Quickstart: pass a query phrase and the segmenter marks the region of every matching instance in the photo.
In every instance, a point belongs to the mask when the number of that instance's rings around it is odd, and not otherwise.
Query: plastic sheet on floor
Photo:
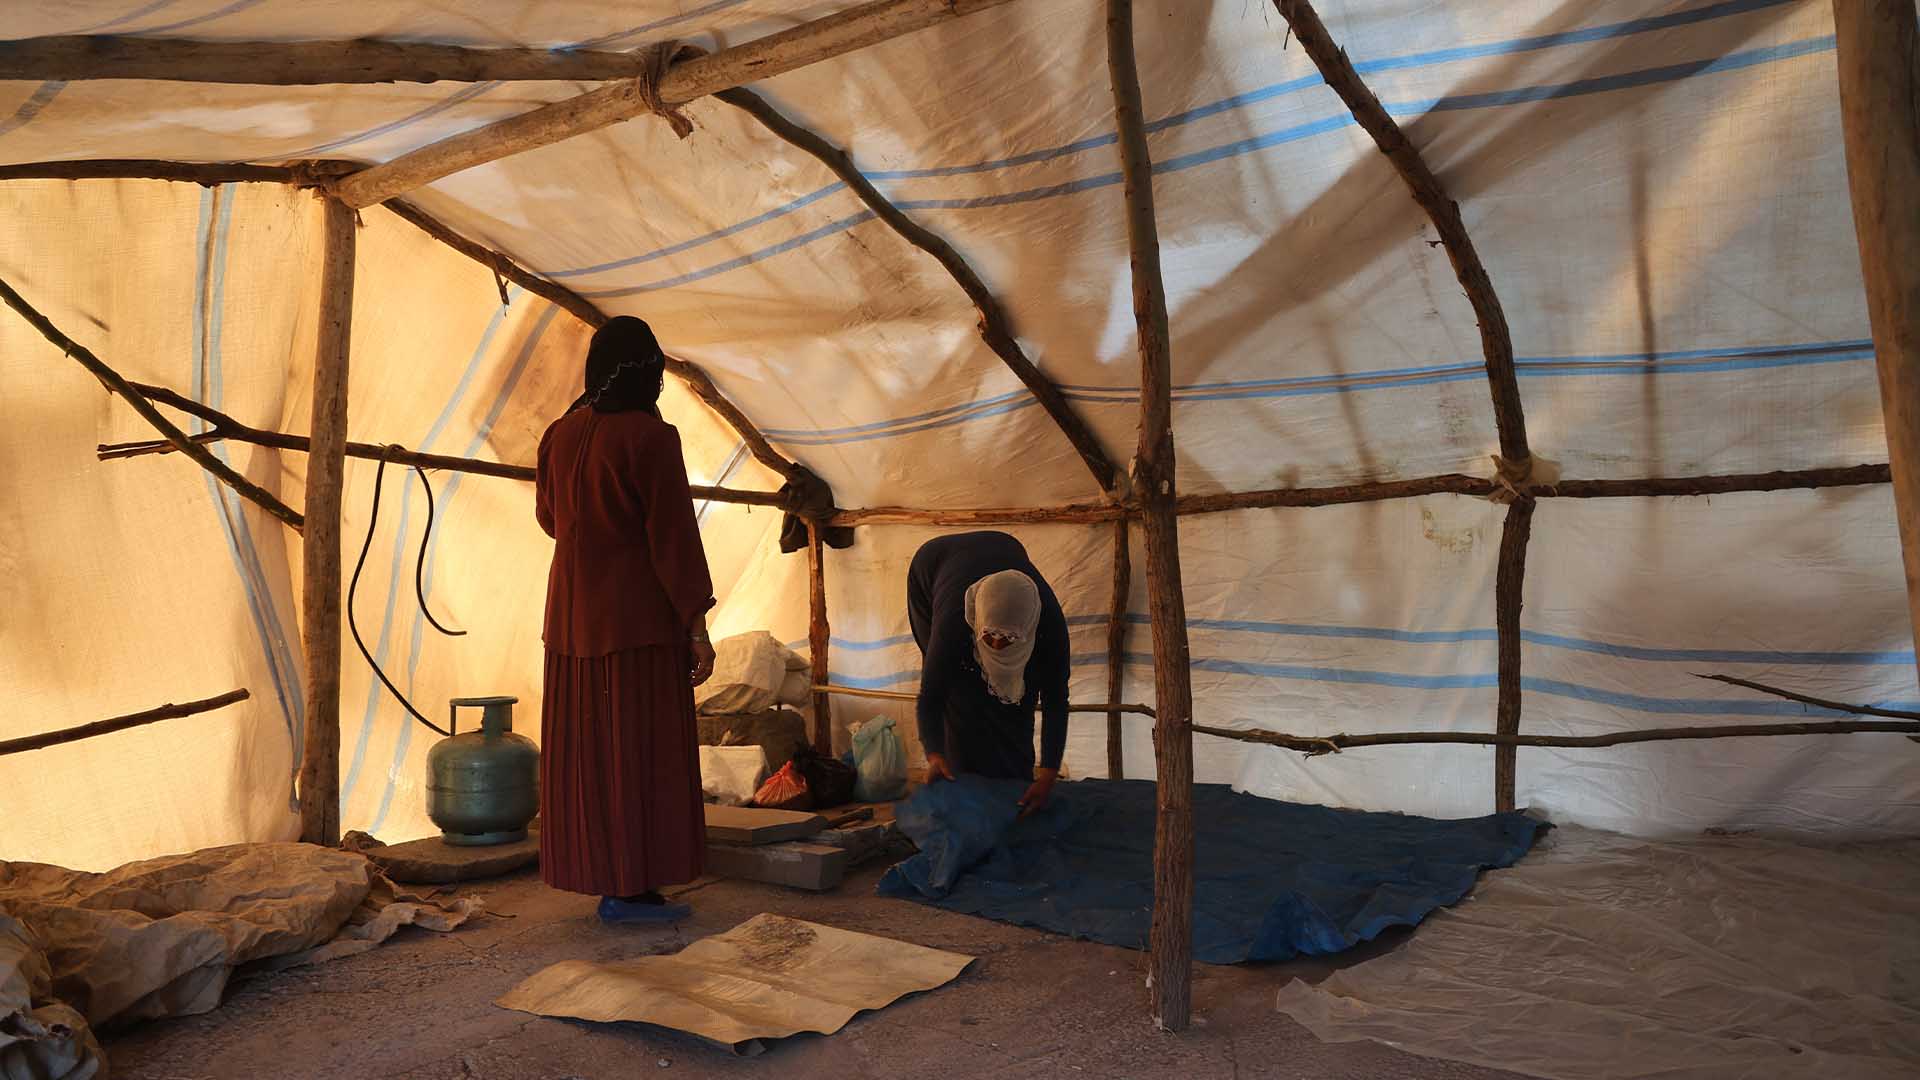
[[[759,1053],[762,1040],[810,1032],[832,1035],[861,1011],[882,1008],[908,994],[935,989],[955,979],[973,960],[968,956],[764,913],[726,932],[694,943],[677,954],[606,963],[565,961],[541,970],[495,1003],[503,1007],[536,1014],[606,1022],[643,1022],[691,1033],[747,1054]]]
[[[1376,1040],[1409,1052],[1564,1080],[1603,1080],[1753,1077],[1865,1078],[1920,1075],[1920,840],[1818,846],[1751,836],[1708,836],[1677,842],[1643,842],[1605,832],[1560,828],[1522,865],[1490,879],[1470,903],[1437,916],[1404,946],[1311,986],[1295,981],[1279,991],[1278,1007],[1326,1041]]]
[[[1223,785],[1196,785],[1192,791],[1195,828],[1194,956],[1211,964],[1337,953],[1397,925],[1410,925],[1466,895],[1483,869],[1509,866],[1526,853],[1544,823],[1517,812],[1453,821],[1284,803],[1235,792]],[[1144,781],[1087,780],[1058,786],[1044,811],[1020,821],[1017,804],[1026,784],[965,777],[922,787],[898,812],[898,825],[922,850],[886,874],[879,891],[957,911],[1129,948],[1146,947],[1152,909],[1155,784]]]

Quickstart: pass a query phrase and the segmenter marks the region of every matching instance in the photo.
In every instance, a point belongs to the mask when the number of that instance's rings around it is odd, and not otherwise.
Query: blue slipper
[[[603,897],[598,906],[598,917],[606,923],[653,923],[660,924],[676,922],[688,918],[692,913],[689,905],[682,903],[653,904],[629,901],[614,897]]]

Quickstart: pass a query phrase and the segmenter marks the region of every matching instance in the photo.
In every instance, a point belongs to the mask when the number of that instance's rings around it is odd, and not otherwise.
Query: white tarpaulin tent
[[[1823,1],[1326,0],[1326,25],[1456,198],[1506,310],[1537,471],[1580,480],[1754,473],[1888,460],[1841,136],[1832,12]],[[936,262],[905,244],[824,167],[726,104],[688,104],[691,138],[648,116],[447,176],[408,197],[442,223],[615,313],[638,314],[844,507],[1004,507],[1099,502],[1099,489],[1048,414],[976,334],[973,305]],[[1171,328],[1181,495],[1491,472],[1496,437],[1475,319],[1429,221],[1265,0],[1142,0],[1135,14]],[[179,454],[101,462],[96,445],[152,438],[152,430],[22,319],[0,316],[0,740],[244,685],[242,706],[0,761],[0,855],[96,870],[155,853],[298,835],[292,788],[304,740],[300,538]],[[1920,708],[1891,488],[1883,483],[1702,497],[1539,500],[1523,600],[1524,731],[1558,735],[1805,716],[1804,706],[1693,678],[1704,669],[1895,708]],[[755,89],[850,154],[896,205],[954,244],[1008,307],[1023,346],[1119,463],[1131,458],[1141,393],[1101,5],[1089,0],[1021,0],[764,81]],[[1493,729],[1496,697],[1495,568],[1504,507],[1479,496],[1440,494],[1311,509],[1248,509],[1181,519],[1197,721],[1306,734]],[[167,386],[261,429],[307,431],[319,313],[320,200],[283,184],[16,179],[0,182],[0,274],[59,327],[130,379]],[[352,439],[519,464],[576,392],[588,326],[377,206],[360,210],[349,395]],[[590,89],[556,81],[281,86],[110,80],[0,82],[0,160],[378,161]],[[392,466],[354,608],[369,649],[430,716],[452,695],[517,694],[522,731],[537,735],[541,612],[548,552],[523,481],[436,472],[426,597],[458,640],[427,627],[412,586],[426,503],[417,478]],[[1649,834],[1743,825],[1891,834],[1920,829],[1920,766],[1901,735],[1861,734],[1518,751],[1516,798],[1561,820]],[[625,50],[678,37],[719,50],[845,7],[811,0],[294,3],[289,0],[97,0],[6,8],[0,39],[88,33],[256,42],[355,38]],[[1195,777],[1279,798],[1460,817],[1494,808],[1488,746],[1389,746],[1319,757],[1200,735]],[[919,659],[906,630],[904,568],[933,525],[871,525],[825,559],[835,684],[911,691]],[[378,684],[348,643],[341,696],[341,825],[397,841],[431,832],[420,796],[428,734]],[[1073,618],[1078,701],[1153,700],[1145,582],[1136,573],[1122,697],[1106,690],[1111,525],[1014,525]],[[778,509],[712,502],[701,518],[720,597],[715,636],[761,629],[806,648],[808,557],[780,554]],[[767,492],[782,484],[723,420],[670,379],[662,409],[682,432],[693,482]],[[214,453],[299,507],[307,456],[228,440]],[[348,460],[342,525],[349,566],[367,527],[375,463]],[[1071,773],[1106,771],[1106,724],[1084,715],[1068,744]],[[1152,775],[1149,720],[1127,718],[1127,773]],[[837,699],[838,728],[908,705]]]

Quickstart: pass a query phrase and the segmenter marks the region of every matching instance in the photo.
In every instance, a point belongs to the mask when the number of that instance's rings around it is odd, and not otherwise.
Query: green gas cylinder
[[[539,810],[539,751],[534,741],[512,732],[512,707],[518,700],[508,695],[450,699],[449,732],[456,732],[433,746],[427,758],[427,807],[430,820],[442,829],[443,842],[461,846],[483,846],[510,843],[527,837],[527,826]],[[464,705],[483,709],[480,731],[457,735],[458,709]]]

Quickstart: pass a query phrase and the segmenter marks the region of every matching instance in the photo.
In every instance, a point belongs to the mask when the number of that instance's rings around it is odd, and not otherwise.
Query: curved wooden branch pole
[[[4,280],[0,280],[0,297],[50,342],[89,371],[185,455],[243,497],[256,504],[297,531],[304,528],[304,517],[272,494],[242,476],[165,418],[143,395],[106,363],[62,332],[32,306]]]
[[[838,56],[947,21],[1005,4],[1011,0],[876,0],[735,47],[671,64],[657,84],[658,105],[670,107]],[[462,170],[599,129],[644,114],[652,109],[635,80],[618,83],[431,144],[343,179],[332,189],[337,198],[356,208],[373,205]]]
[[[410,224],[531,293],[555,304],[596,329],[610,318],[592,302],[564,286],[524,268],[507,255],[467,238],[405,200],[391,200],[382,205]],[[667,370],[683,381],[691,393],[732,427],[746,444],[756,460],[791,483],[804,483],[811,474],[773,449],[767,439],[739,409],[721,393],[708,374],[698,366],[668,354]]]
[[[1695,673],[1697,677],[1740,687],[1814,706],[1845,713],[1920,721],[1920,712],[1889,709],[1872,706],[1853,704],[1815,697],[1757,682],[1719,674],[1705,674]]]
[[[94,159],[90,160],[51,161],[0,165],[0,180],[32,180],[146,179],[196,183],[207,187],[227,183],[277,183],[312,188],[362,167],[352,162],[317,159],[280,165],[237,163],[201,163],[139,159]]]
[[[29,751],[65,744],[161,721],[213,711],[249,699],[249,690],[241,688],[214,697],[178,704],[169,703],[153,709],[54,731],[0,741],[0,756]]]
[[[1489,275],[1465,227],[1458,208],[1426,162],[1385,109],[1332,38],[1309,0],[1275,0],[1275,6],[1325,79],[1402,178],[1415,200],[1429,216],[1477,317],[1502,455],[1519,480],[1525,480],[1530,455],[1509,327]]]
[[[1017,376],[1074,447],[1103,491],[1114,492],[1118,473],[1094,434],[1050,379],[1037,368],[1017,342],[1008,310],[969,264],[950,243],[900,210],[866,178],[846,152],[816,133],[786,117],[760,96],[742,87],[716,93],[718,99],[750,115],[775,136],[822,162],[880,219],[904,239],[939,262],[972,301],[979,313],[978,331],[985,342]]]

